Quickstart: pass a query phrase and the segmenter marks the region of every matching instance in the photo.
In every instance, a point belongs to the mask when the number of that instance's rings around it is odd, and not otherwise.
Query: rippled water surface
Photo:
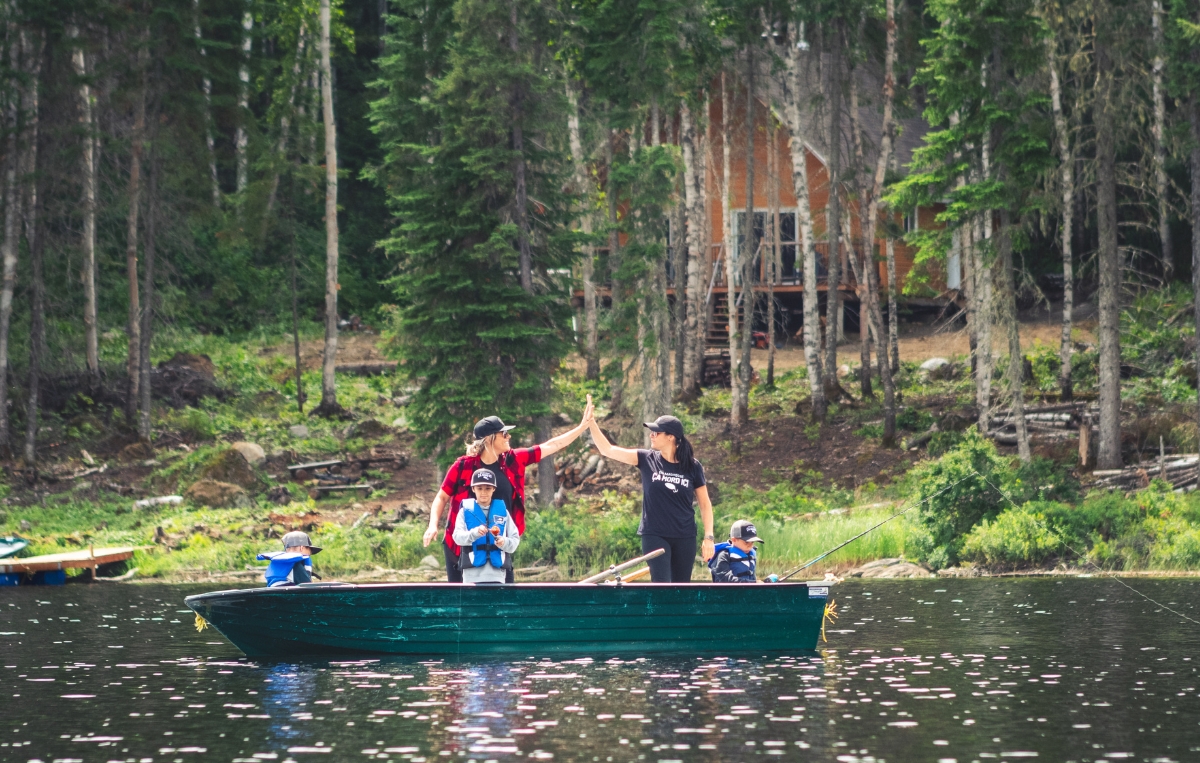
[[[1145,601],[1110,579],[847,582],[834,588],[841,615],[817,654],[650,657],[623,661],[599,654],[574,660],[442,661],[384,660],[283,664],[248,661],[211,629],[198,634],[181,600],[199,588],[171,586],[69,586],[0,589],[1,761],[295,761],[412,760],[740,761],[779,755],[789,760],[936,761],[1186,761],[1200,760],[1200,627]],[[1200,580],[1136,580],[1129,583],[1177,611],[1200,620]],[[712,628],[754,628],[754,612],[713,612]]]

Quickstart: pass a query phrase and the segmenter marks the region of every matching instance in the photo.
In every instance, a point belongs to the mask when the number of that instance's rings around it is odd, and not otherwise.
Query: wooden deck
[[[112,547],[91,549],[65,553],[37,556],[18,559],[10,559],[0,560],[0,574],[17,574],[72,569],[94,569],[100,565],[127,560],[132,557],[138,547]]]

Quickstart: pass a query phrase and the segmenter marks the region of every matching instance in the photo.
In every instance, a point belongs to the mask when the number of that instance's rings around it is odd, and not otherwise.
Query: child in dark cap
[[[455,521],[452,536],[454,543],[462,547],[460,559],[464,583],[504,583],[507,569],[511,564],[511,557],[520,543],[520,534],[503,501],[494,497],[497,479],[493,471],[481,468],[472,473],[471,490],[475,497],[464,500]]]
[[[304,532],[294,531],[285,534],[282,540],[284,548],[283,552],[269,552],[257,555],[259,561],[266,560],[270,562],[264,573],[267,585],[271,587],[287,586],[311,582],[313,575],[311,557],[323,549],[313,546],[308,535]]]
[[[713,581],[717,583],[756,583],[756,565],[757,557],[755,544],[764,542],[757,535],[755,526],[749,520],[737,520],[732,526],[730,533],[730,540],[715,547],[715,554],[709,563]]]

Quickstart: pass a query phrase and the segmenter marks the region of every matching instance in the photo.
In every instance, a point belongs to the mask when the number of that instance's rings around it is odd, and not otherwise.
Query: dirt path
[[[382,338],[374,332],[339,332],[336,365],[353,365],[388,361],[381,348]],[[324,343],[322,339],[301,340],[301,361],[304,369],[309,370],[319,369],[323,364]],[[291,341],[262,350],[265,356],[285,355],[290,358],[294,352]]]

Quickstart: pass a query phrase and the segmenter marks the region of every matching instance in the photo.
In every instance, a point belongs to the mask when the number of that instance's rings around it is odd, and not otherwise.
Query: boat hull
[[[829,590],[828,584],[793,583],[758,585],[681,584],[595,585],[564,584],[458,585],[436,584],[321,584],[215,592],[187,597],[186,604],[249,656],[273,658],[375,654],[457,656],[500,655],[543,656],[570,654],[607,655],[681,652],[706,653],[809,651],[816,648]]]

